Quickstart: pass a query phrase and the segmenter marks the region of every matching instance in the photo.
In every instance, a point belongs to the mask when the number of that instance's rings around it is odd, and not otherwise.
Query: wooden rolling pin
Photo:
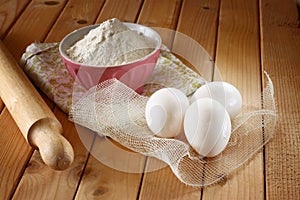
[[[67,140],[61,135],[62,131],[62,126],[53,113],[36,90],[19,66],[1,40],[0,41],[0,95],[7,108],[18,126],[23,135],[30,145],[39,149],[42,158],[45,164],[56,170],[64,170],[73,162],[74,156],[73,148]]]

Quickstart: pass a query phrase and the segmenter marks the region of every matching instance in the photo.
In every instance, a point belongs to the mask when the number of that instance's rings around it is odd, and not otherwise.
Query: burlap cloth
[[[34,43],[27,48],[21,59],[21,66],[34,83],[68,115],[71,120],[100,134],[111,138],[128,148],[144,155],[154,157],[167,163],[179,180],[190,186],[206,186],[220,181],[235,169],[239,167],[253,157],[270,139],[273,135],[276,123],[276,109],[272,82],[266,72],[266,86],[255,102],[243,106],[243,112],[232,120],[232,131],[230,140],[225,150],[218,156],[211,158],[200,158],[184,140],[159,138],[154,136],[148,128],[145,121],[144,110],[149,95],[161,87],[175,87],[183,91],[186,95],[190,94],[206,82],[202,77],[188,68],[166,48],[162,49],[152,78],[146,86],[141,96],[116,79],[110,79],[88,90],[88,91],[69,75],[59,55],[57,43],[39,44]]]

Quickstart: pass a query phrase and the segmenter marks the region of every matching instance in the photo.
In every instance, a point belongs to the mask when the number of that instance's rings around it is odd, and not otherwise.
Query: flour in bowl
[[[153,51],[155,47],[156,43],[154,40],[134,30],[130,29],[117,19],[113,18],[102,23],[96,28],[91,30],[91,31],[67,50],[67,55],[74,61],[88,65],[99,66],[110,66],[126,64],[144,57]]]

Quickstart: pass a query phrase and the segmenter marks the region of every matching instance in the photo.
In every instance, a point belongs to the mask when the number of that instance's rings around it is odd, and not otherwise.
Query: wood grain
[[[49,107],[43,100],[26,75],[19,66],[17,62],[10,53],[1,40],[0,43],[0,78],[1,82],[0,89],[0,95],[5,103],[7,108],[18,126],[24,137],[28,142],[31,145],[38,148],[41,154],[42,159],[48,166],[58,170],[62,170],[68,167],[73,162],[74,156],[72,147],[65,138],[61,136],[62,128],[60,123],[56,118]]]
[[[64,36],[76,29],[93,24],[97,18],[98,15],[101,10],[105,0],[90,0],[87,2],[80,1],[74,0],[70,0],[67,4],[51,30],[48,35],[45,41],[48,42],[58,42],[62,40]]]
[[[26,169],[14,196],[15,199],[72,199],[76,191],[89,155],[88,151],[91,147],[95,135],[90,131],[79,126],[74,126],[74,124],[68,120],[68,116],[58,108],[54,108],[54,113],[62,124],[63,125],[64,135],[72,145],[74,148],[75,159],[72,166],[63,172],[54,171],[49,168],[45,167],[43,163],[41,162],[39,152],[36,151],[30,161],[29,167]],[[93,23],[97,17],[104,1],[100,0],[89,1],[88,6],[85,1],[70,0],[67,4],[46,38],[45,42],[55,42],[59,41],[68,33],[83,26],[82,22],[78,23],[78,19],[87,21],[85,25]],[[77,9],[83,6],[91,12],[88,12],[84,9]],[[33,192],[38,189],[39,192]],[[85,18],[80,17],[85,15]]]
[[[172,1],[164,0],[145,0],[142,8],[139,15],[137,22],[153,28],[159,33],[161,37],[163,42],[167,47],[171,48],[173,41],[174,37],[174,33],[169,31],[170,30],[175,30],[177,26],[178,19],[179,13],[181,8],[182,0],[170,0]]]
[[[213,58],[215,57],[216,45],[216,40],[218,24],[219,10],[219,0],[207,1],[196,1],[184,0],[183,3],[181,12],[180,17],[178,23],[177,31],[178,31],[190,37],[196,41],[202,46],[203,46],[210,56]],[[173,42],[176,43],[176,40]]]
[[[270,75],[274,84],[275,97],[277,101],[278,115],[278,125],[273,140],[265,147],[265,176],[267,189],[266,194],[266,199],[300,199],[300,136],[300,104],[299,100],[300,96],[299,92],[300,84],[300,59],[299,55],[300,49],[300,32],[296,4],[292,1],[287,1],[283,2],[278,0],[271,1],[267,0],[261,1],[261,17],[262,47],[262,63],[263,67]]]
[[[7,111],[5,107],[0,116],[0,147],[1,145],[0,152],[0,161],[1,165],[0,170],[0,199],[9,199],[18,183],[23,170],[31,155],[33,150],[27,143],[17,127],[8,111]]]
[[[218,39],[216,57],[216,63],[220,71],[224,81],[230,82],[238,88],[242,95],[244,104],[251,102],[255,97],[259,97],[261,90],[261,73],[260,64],[259,33],[258,18],[259,14],[257,9],[259,3],[255,0],[246,1],[232,0],[221,1],[219,22]],[[264,199],[264,178],[263,155],[261,151],[253,157],[250,161],[239,169],[230,174],[224,182],[211,187],[204,188],[203,193],[203,200],[210,199]]]
[[[11,47],[10,50],[16,59],[19,60],[26,47],[31,43],[35,41],[37,42],[41,42],[44,40],[52,26],[55,22],[66,2],[66,0],[61,0],[53,1],[54,3],[49,4],[48,1],[38,0],[32,0],[26,9],[18,19],[14,25],[10,30],[7,35],[3,41],[6,45]]]
[[[25,7],[28,4],[29,0],[3,0],[1,1],[0,2],[0,39],[3,39],[9,28],[17,18]],[[0,98],[0,110],[1,112],[4,107],[4,104],[2,100]]]
[[[58,41],[70,31],[94,22],[99,23],[111,17],[117,17],[124,21],[137,22],[152,26],[159,26],[178,30],[199,41],[216,61],[224,80],[233,83],[241,90],[245,101],[248,102],[260,92],[261,84],[261,72],[260,65],[269,72],[274,83],[275,95],[277,101],[279,118],[277,130],[273,139],[265,147],[265,167],[262,153],[256,155],[251,161],[229,176],[224,182],[204,189],[202,193],[199,189],[187,187],[179,182],[168,167],[152,172],[147,172],[141,179],[141,174],[130,174],[117,171],[106,166],[93,157],[88,158],[88,153],[75,132],[83,127],[75,127],[59,109],[55,108],[54,112],[66,131],[65,135],[75,147],[76,160],[74,164],[69,170],[62,172],[55,172],[44,166],[37,151],[32,154],[33,150],[26,143],[8,111],[0,101],[0,199],[69,199],[186,199],[300,199],[300,180],[299,117],[299,56],[300,46],[297,9],[294,1],[266,0],[259,1],[255,0],[244,1],[234,0],[204,0],[200,1],[186,0],[161,0],[127,0],[123,1],[111,0],[102,1],[95,7],[93,3],[80,7],[80,1],[10,0],[0,0],[0,33],[5,26],[4,35],[8,34],[5,42],[18,60],[27,45],[35,41],[46,41],[51,42]],[[92,143],[94,134],[84,129],[79,131],[86,134],[87,143]],[[162,165],[154,160],[147,163],[146,170]],[[17,1],[17,12],[8,12],[7,7],[14,6]],[[88,14],[87,10],[97,14],[93,17]],[[174,35],[168,39],[173,46]],[[142,184],[139,192],[139,184],[142,180]],[[2,18],[9,19],[2,23]],[[265,168],[265,185],[263,171]],[[81,2],[86,5],[86,0]],[[261,38],[258,37],[261,30]]]
[[[201,189],[189,187],[180,182],[173,173],[169,167],[160,168],[160,164],[164,166],[161,161],[153,160],[153,159],[148,161],[145,169],[146,173],[144,175],[139,198],[143,200],[146,199],[200,199],[201,195]],[[139,21],[148,25],[156,26],[161,27],[172,29],[176,29],[177,25],[176,24],[179,18],[178,30],[181,31],[181,27],[183,26],[186,21],[190,20],[191,15],[188,13],[194,13],[199,11],[198,7],[189,5],[196,3],[189,1],[184,1],[181,9],[181,2],[173,2],[171,7],[167,5],[170,4],[170,1],[161,1],[160,4],[150,4],[150,1],[145,2],[143,8],[139,17]],[[168,37],[167,40],[163,38],[163,41],[168,43],[169,42],[173,43],[172,37]],[[150,170],[154,168],[160,169],[152,172]],[[155,14],[156,10],[160,13]],[[165,10],[160,9],[165,7]],[[164,15],[167,11],[169,13]],[[167,19],[163,17],[168,16]],[[210,20],[207,17],[206,20]],[[195,27],[189,27],[192,28],[197,28]]]
[[[71,166],[67,170],[63,171],[55,171],[44,165],[41,159],[39,152],[35,151],[28,165],[16,191],[12,199],[72,199],[75,193],[84,167],[87,160],[88,154],[84,146],[80,142],[77,135],[77,131],[80,131],[81,134],[85,134],[85,138],[86,142],[92,144],[94,136],[89,130],[79,127],[75,127],[73,123],[68,120],[61,111],[56,109],[55,113],[62,124],[63,128],[71,135],[66,134],[69,142],[77,148],[74,148],[75,160]]]
[[[172,29],[176,29],[177,23],[182,1],[180,0],[173,0],[169,1],[165,0],[145,0],[142,8],[139,15],[137,22],[145,25],[150,27],[154,27],[158,26],[159,27]]]
[[[166,166],[166,164],[158,160],[152,159],[148,161],[145,170],[146,173],[144,175],[139,198],[140,200],[165,199],[174,199],[183,200],[187,199],[196,200],[201,199],[201,188],[196,188],[188,186],[179,181],[178,179],[171,170],[169,166]],[[156,168],[158,170],[152,170]]]
[[[4,108],[4,104],[2,100],[0,98],[0,114],[2,112]]]
[[[199,43],[205,48],[208,48],[209,54],[214,57],[215,52],[215,48],[217,28],[218,9],[219,5],[218,1],[202,2],[204,1],[183,1],[181,11],[177,28],[177,31],[184,34]],[[181,183],[175,176],[171,170],[167,167],[158,171],[145,174],[144,177],[143,186],[141,192],[141,199],[201,199],[201,189],[188,187]],[[183,46],[186,41],[179,41],[180,38],[176,35],[173,45],[172,44],[173,49],[171,50],[179,51],[178,47],[179,48],[183,48],[186,46]],[[148,167],[155,164],[153,162],[149,162]],[[188,48],[185,48],[187,54],[193,52],[189,52]],[[210,31],[204,31],[205,27]],[[164,185],[168,185],[168,188],[164,187]],[[212,71],[211,70],[210,79],[212,75]],[[151,191],[155,190],[155,193],[151,192]]]
[[[51,25],[56,18],[64,4],[62,2],[55,6],[49,6],[40,1],[32,1],[27,8],[18,19],[12,28],[8,33],[4,41],[8,48],[13,54],[16,60],[19,60],[23,50],[26,48],[26,45],[36,40],[42,40],[43,38],[48,32]],[[13,127],[16,127],[15,122],[10,118],[4,117],[3,119],[2,116],[8,116],[8,112],[5,108],[1,114],[0,118],[1,124],[4,124],[8,127],[12,127],[10,131],[1,128],[0,131],[3,137],[3,143],[11,144],[5,148],[1,148],[1,152],[0,155],[11,155],[4,160],[3,159],[2,166],[6,166],[0,168],[1,173],[9,174],[0,179],[1,183],[5,185],[5,195],[3,199],[8,199],[13,192],[21,176],[29,158],[32,154],[32,150],[26,142],[22,139],[22,135],[18,129],[14,129]],[[46,13],[48,17],[46,21],[45,19],[41,25],[39,20],[32,20],[36,18],[42,18]],[[35,28],[39,30],[41,35],[29,34],[27,33],[35,32]],[[15,160],[20,162],[12,162],[11,158],[15,158]],[[22,153],[21,153],[15,149],[22,149]],[[22,158],[16,158],[22,154]]]
[[[172,48],[172,52],[185,58],[193,65],[192,69],[197,72],[208,81],[212,81],[213,77],[214,67],[215,51],[219,12],[219,0],[209,1],[189,1],[184,1],[179,20],[177,30],[178,32],[175,36],[174,42]]]
[[[102,137],[97,137],[94,143],[87,165],[85,172],[76,196],[76,199],[80,200],[85,199],[121,199],[128,200],[137,198],[141,178],[145,162],[145,157],[139,154],[124,150]]]
[[[0,3],[0,39],[2,39],[5,35],[9,28],[17,18],[29,2],[31,0],[1,0]]]
[[[107,0],[109,1],[106,1],[100,14],[96,22],[96,23],[100,23],[106,20],[114,17],[119,19],[123,21],[124,22],[135,22],[139,12],[142,2],[142,0],[123,0],[122,3],[119,1],[111,0]]]
[[[136,199],[138,192],[143,169],[145,164],[145,157],[128,152],[129,158],[118,153],[127,153],[119,147],[115,146],[114,151],[110,150],[113,148],[107,148],[107,142],[106,144],[98,136],[93,145],[89,159],[86,166],[86,170],[84,172],[81,183],[76,194],[76,199],[129,199]],[[142,1],[133,1],[131,0],[127,1],[107,0],[104,5],[95,23],[100,23],[107,19],[115,17],[123,21],[134,22],[137,16],[141,2]],[[130,167],[135,167],[136,169],[135,173],[129,173],[114,169],[114,166],[119,166],[120,163],[123,169],[133,169]],[[113,165],[107,166],[109,164],[103,161],[101,155],[107,156],[110,163],[114,161]]]

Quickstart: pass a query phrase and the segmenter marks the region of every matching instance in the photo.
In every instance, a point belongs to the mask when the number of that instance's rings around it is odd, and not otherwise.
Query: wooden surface
[[[1,40],[0,43],[0,95],[2,99],[25,139],[34,147],[38,148],[44,163],[49,166],[57,170],[63,170],[69,167],[74,159],[73,149],[69,142],[61,135],[62,131],[62,126],[36,89],[29,79],[20,67]]]
[[[87,134],[84,146],[77,133],[77,129],[64,113],[50,101],[46,100],[65,130],[64,135],[74,147],[75,159],[73,165],[65,171],[55,171],[43,165],[39,152],[32,149],[27,143],[1,100],[0,107],[0,199],[139,199],[300,199],[300,93],[300,29],[295,1],[267,0],[205,0],[201,1],[191,0],[93,0],[89,1],[75,0],[57,0],[53,1],[41,0],[0,0],[0,37],[17,61],[31,42],[58,42],[71,31],[90,24],[99,23],[109,18],[116,17],[123,21],[136,22],[150,26],[177,30],[189,36],[201,44],[216,63],[220,72],[224,80],[236,85],[241,92],[245,102],[249,102],[259,93],[264,84],[262,76],[263,70],[267,70],[273,80],[278,111],[278,125],[273,139],[249,162],[232,173],[221,183],[206,188],[195,188],[184,185],[174,176],[170,168],[166,167],[150,172],[145,171],[162,164],[155,160],[139,157],[134,161],[141,173],[128,173],[115,170],[105,165],[93,156],[89,154],[89,150],[96,151],[105,145],[100,137],[95,138],[93,133],[83,128],[79,131]],[[174,49],[179,48],[181,44],[176,37],[169,37],[167,42],[171,44]],[[217,74],[212,71],[211,76],[215,74],[214,79],[218,79]]]

